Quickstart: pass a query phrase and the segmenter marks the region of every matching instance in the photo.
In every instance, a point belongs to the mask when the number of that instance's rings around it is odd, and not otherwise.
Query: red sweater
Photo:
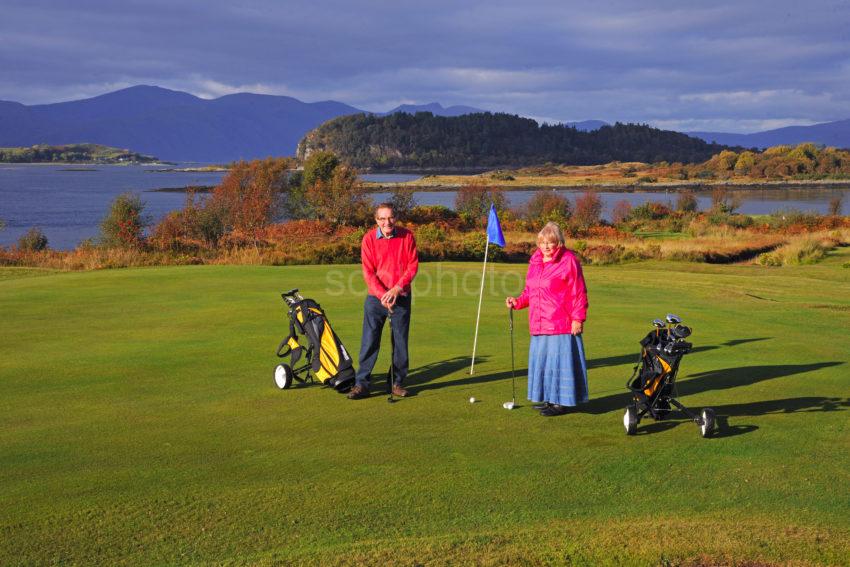
[[[393,236],[389,238],[384,237],[378,238],[378,229],[369,230],[364,236],[362,242],[361,257],[364,279],[367,285],[369,294],[381,298],[391,287],[400,286],[404,295],[409,295],[411,290],[410,285],[418,270],[418,254],[414,237],[410,231],[400,227],[395,227]]]

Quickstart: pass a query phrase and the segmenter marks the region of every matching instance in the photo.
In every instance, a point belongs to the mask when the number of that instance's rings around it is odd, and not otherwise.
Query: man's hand
[[[397,299],[402,290],[399,286],[395,286],[390,289],[382,296],[380,300],[382,305],[384,305],[388,310],[392,311],[392,308],[396,302]]]
[[[578,335],[582,333],[583,331],[583,322],[581,321],[572,321],[571,326],[571,334],[574,335]]]
[[[505,301],[507,308],[512,309],[516,309],[517,299],[513,297],[506,297],[506,301]]]

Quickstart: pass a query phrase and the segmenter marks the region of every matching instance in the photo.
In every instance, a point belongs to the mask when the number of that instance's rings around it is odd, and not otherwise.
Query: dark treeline
[[[399,168],[462,168],[535,165],[548,162],[581,165],[605,164],[612,161],[671,162],[691,163],[705,161],[727,147],[711,143],[676,132],[661,130],[644,125],[616,123],[587,133],[564,125],[540,125],[534,120],[506,114],[481,113],[452,117],[435,116],[427,112],[413,114],[399,113],[383,117],[363,114],[340,117],[327,122],[307,135],[299,145],[299,158],[314,150],[331,150],[345,162],[357,167],[378,169]]]

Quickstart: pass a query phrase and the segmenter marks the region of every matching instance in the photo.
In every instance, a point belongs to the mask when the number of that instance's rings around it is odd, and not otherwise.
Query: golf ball
[[[474,404],[476,402],[476,398],[474,397],[470,397],[469,399],[469,403]]]

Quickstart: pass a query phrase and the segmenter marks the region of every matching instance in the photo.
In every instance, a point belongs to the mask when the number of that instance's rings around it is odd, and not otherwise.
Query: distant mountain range
[[[308,132],[328,120],[339,116],[368,112],[349,105],[333,101],[306,103],[291,97],[241,93],[208,100],[183,92],[152,86],[136,86],[87,99],[60,103],[28,106],[15,102],[0,101],[0,147],[26,147],[38,144],[56,145],[78,143],[94,143],[123,148],[173,161],[217,162],[294,154],[299,140]],[[436,102],[422,106],[404,105],[389,112],[411,112],[426,111],[445,116],[454,116],[482,111],[470,107],[456,106],[444,108]]]
[[[473,107],[458,105],[445,108],[437,102],[421,105],[408,105],[410,104],[401,105],[385,113],[376,113],[379,115],[387,115],[399,112],[414,114],[417,112],[430,112],[436,116],[444,116],[451,117],[483,112],[487,111]]]
[[[708,142],[715,142],[724,145],[763,148],[784,144],[794,145],[809,142],[842,148],[850,148],[850,119],[806,126],[793,126],[747,134],[724,133],[718,132],[684,132],[691,136],[698,137]]]
[[[16,102],[0,101],[0,147],[27,147],[39,144],[54,145],[92,143],[127,149],[173,161],[223,162],[272,156],[294,155],[299,141],[309,132],[328,120],[341,116],[369,112],[337,101],[306,103],[292,97],[240,93],[209,100],[186,93],[153,86],[140,85],[83,100],[28,106]],[[722,144],[755,147],[809,141],[842,147],[850,147],[850,119],[812,126],[791,127],[753,134],[690,132],[686,134]],[[385,113],[373,113],[379,116],[400,112],[413,114],[423,111],[439,116],[453,117],[486,111],[468,106],[444,107],[437,102],[423,105],[401,105]],[[608,123],[598,120],[565,123],[585,132],[594,131]]]

